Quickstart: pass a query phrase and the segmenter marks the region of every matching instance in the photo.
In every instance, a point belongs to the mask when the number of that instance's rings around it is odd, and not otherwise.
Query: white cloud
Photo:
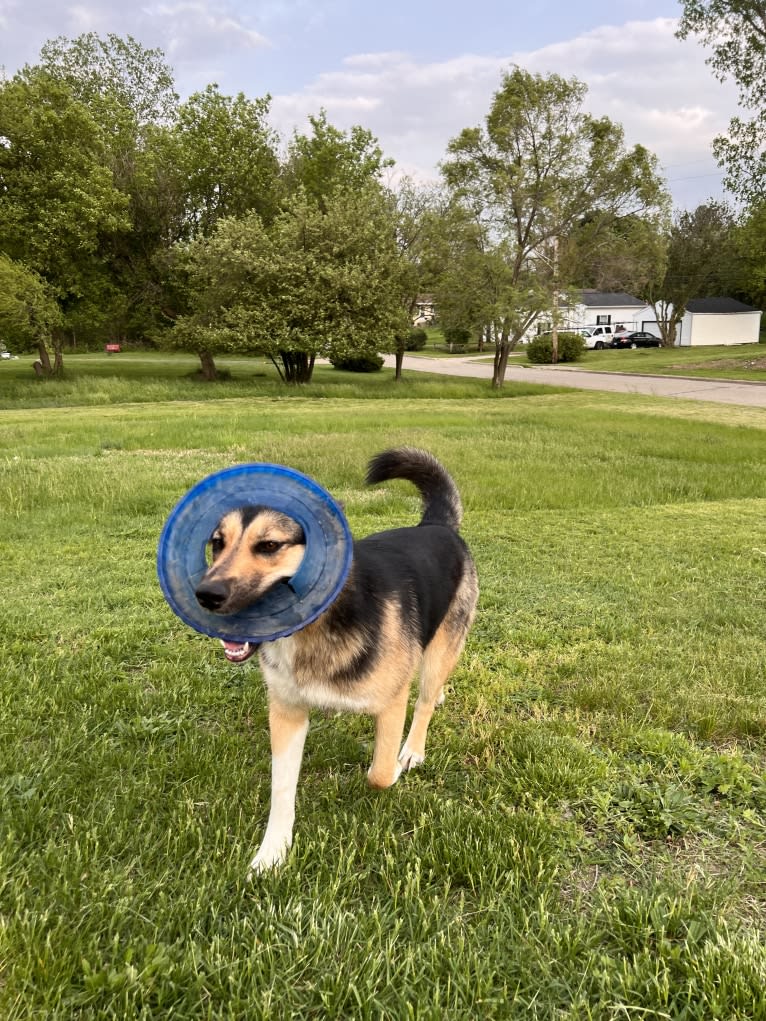
[[[274,97],[273,116],[288,134],[296,124],[302,128],[306,116],[324,106],[330,119],[343,128],[360,122],[378,137],[386,154],[421,178],[433,177],[449,141],[464,128],[482,123],[503,74],[513,63],[540,73],[558,72],[566,77],[576,76],[588,85],[587,109],[596,116],[607,116],[623,125],[628,145],[640,143],[656,153],[667,172],[677,205],[693,205],[720,189],[720,174],[709,149],[713,137],[724,130],[736,107],[735,91],[716,82],[705,62],[705,53],[694,41],[681,42],[674,37],[676,20],[666,18],[595,29],[575,38],[531,51],[492,57],[466,54],[444,61],[421,64],[413,55],[400,52],[349,55],[339,68],[320,74],[298,93]]]

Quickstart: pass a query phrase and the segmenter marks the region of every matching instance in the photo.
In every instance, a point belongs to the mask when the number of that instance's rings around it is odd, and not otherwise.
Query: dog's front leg
[[[283,704],[271,697],[269,709],[270,738],[272,755],[272,775],[270,812],[266,830],[261,846],[250,864],[250,870],[259,872],[279,864],[283,861],[292,843],[296,793],[305,739],[309,725],[308,709]]]

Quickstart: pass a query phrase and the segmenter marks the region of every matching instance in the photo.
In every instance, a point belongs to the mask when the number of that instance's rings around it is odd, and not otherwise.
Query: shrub
[[[424,328],[414,328],[410,330],[405,347],[405,351],[418,351],[425,348],[427,341],[427,334]]]
[[[451,352],[460,351],[464,350],[470,341],[471,337],[471,332],[469,328],[461,326],[453,326],[449,327],[445,327],[443,331],[446,345]]]
[[[346,371],[364,373],[380,371],[384,363],[384,359],[375,353],[370,355],[363,355],[331,358],[330,361],[334,368]]]
[[[581,335],[568,332],[561,332],[558,336],[558,362],[570,362],[580,360],[585,350],[584,340]],[[527,347],[527,356],[529,361],[538,364],[552,364],[552,339],[550,334],[546,333],[535,338]]]

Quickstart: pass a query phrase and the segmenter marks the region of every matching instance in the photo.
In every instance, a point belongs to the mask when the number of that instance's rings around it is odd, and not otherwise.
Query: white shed
[[[734,345],[759,342],[760,328],[762,312],[732,298],[718,297],[693,299],[688,302],[683,318],[677,330],[676,345],[681,346]],[[638,328],[659,334],[659,328],[652,309],[650,305],[641,312],[641,324]]]

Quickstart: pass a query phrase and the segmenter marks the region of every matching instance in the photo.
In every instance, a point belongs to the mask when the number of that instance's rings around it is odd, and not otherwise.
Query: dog
[[[389,788],[404,771],[424,762],[426,736],[434,708],[444,701],[444,686],[461,653],[476,611],[478,582],[474,561],[458,530],[463,514],[457,486],[442,465],[428,451],[401,447],[380,453],[368,464],[367,485],[400,478],[412,482],[420,492],[424,509],[419,525],[380,532],[354,542],[351,570],[338,596],[314,622],[286,637],[262,644],[222,642],[228,660],[242,664],[257,651],[268,692],[272,774],[270,813],[262,842],[249,867],[258,873],[281,863],[292,845],[296,791],[311,708],[362,713],[375,717],[375,745],[367,782],[374,788]],[[209,541],[210,565],[194,593],[205,610],[228,615],[249,607],[273,587],[289,581],[299,568],[306,549],[302,527],[287,515],[256,504],[231,511],[220,520]],[[401,746],[412,676],[420,668],[419,691],[407,740]]]

